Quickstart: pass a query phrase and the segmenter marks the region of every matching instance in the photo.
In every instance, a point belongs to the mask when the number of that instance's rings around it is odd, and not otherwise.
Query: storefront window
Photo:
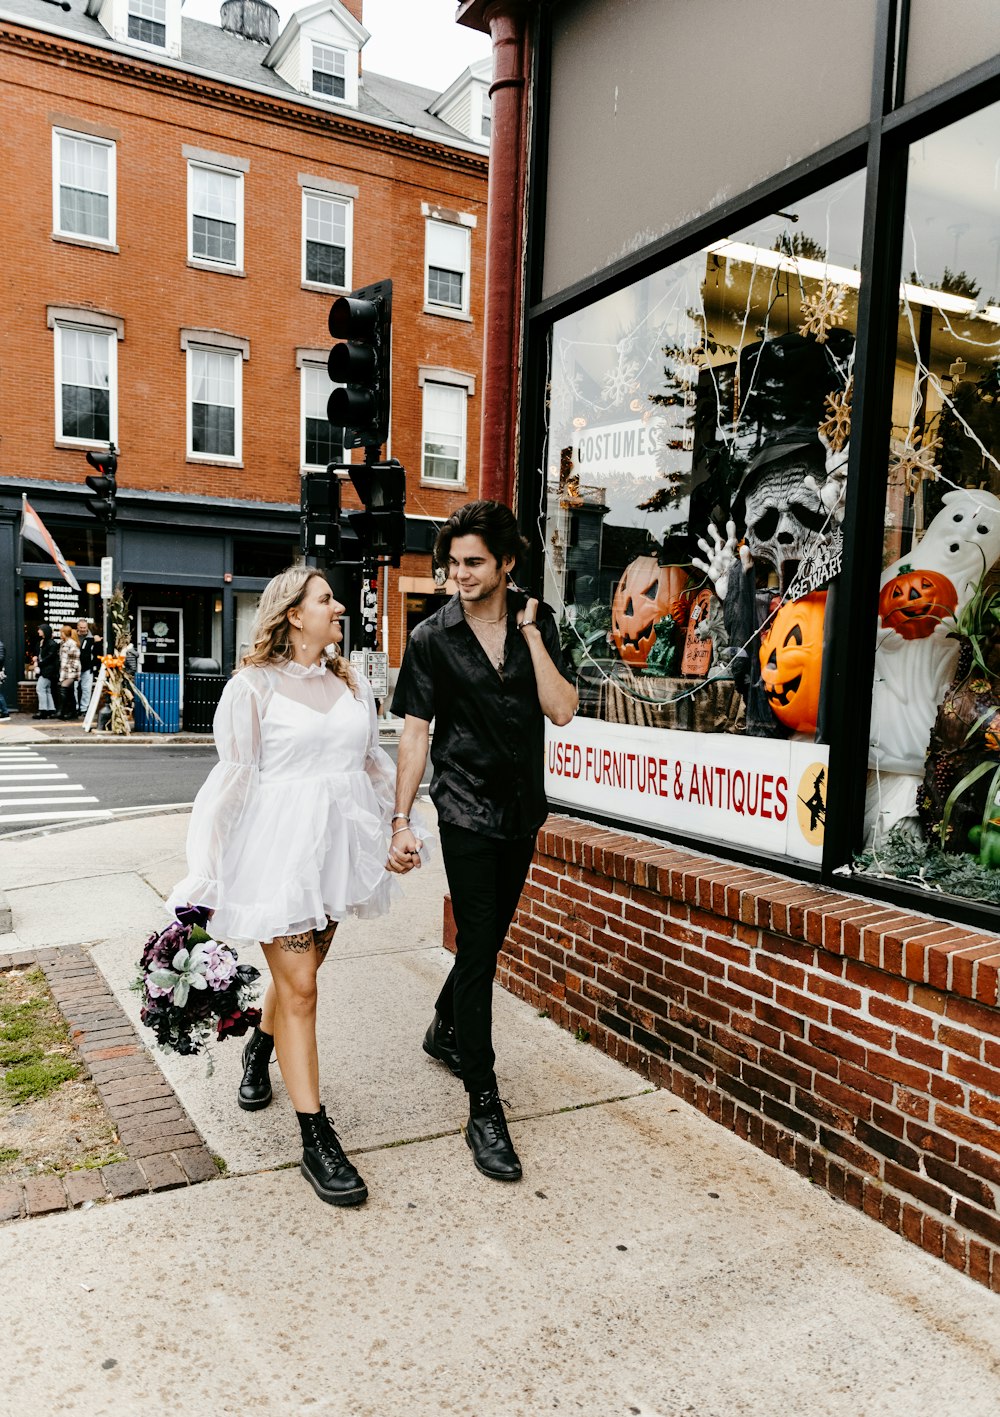
[[[995,105],[916,143],[910,151],[898,335],[871,723],[865,853],[862,870],[961,895],[1000,903],[1000,194],[1000,105]]]
[[[830,706],[823,701],[822,676],[828,588],[839,567],[858,293],[864,180],[858,173],[556,324],[552,333],[549,424],[542,517],[546,552],[545,596],[558,612],[564,649],[578,675],[582,710],[573,724],[551,736],[548,761],[550,798],[612,817],[812,860],[821,859]]]

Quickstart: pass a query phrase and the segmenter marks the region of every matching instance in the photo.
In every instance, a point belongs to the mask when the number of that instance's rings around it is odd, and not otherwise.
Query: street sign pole
[[[113,593],[113,556],[103,556],[101,562],[102,632],[103,653],[106,655],[113,650],[108,644],[108,607],[110,598]]]

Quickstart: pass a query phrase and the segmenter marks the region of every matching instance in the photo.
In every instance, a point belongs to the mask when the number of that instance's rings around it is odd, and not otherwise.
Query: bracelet
[[[526,628],[536,626],[537,621],[533,619],[531,620],[524,620],[518,625],[518,629],[522,631]]]
[[[409,825],[405,827],[396,829],[392,831],[391,835],[392,837],[403,832],[410,830]]]
[[[396,813],[391,816],[390,822],[394,822],[396,820],[403,820],[408,823],[410,819],[407,814],[400,813]]]

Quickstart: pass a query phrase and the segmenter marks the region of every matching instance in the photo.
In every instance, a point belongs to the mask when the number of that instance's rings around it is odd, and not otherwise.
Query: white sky
[[[489,36],[456,25],[455,20],[456,0],[364,0],[364,23],[371,36],[362,53],[363,67],[442,92],[471,63],[491,54]],[[185,17],[218,24],[222,0],[185,0],[183,11]],[[271,0],[278,9],[283,25],[296,9],[305,7],[301,0]]]

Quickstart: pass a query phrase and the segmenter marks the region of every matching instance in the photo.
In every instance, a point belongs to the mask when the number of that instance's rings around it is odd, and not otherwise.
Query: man
[[[5,647],[3,641],[0,639],[0,721],[8,720],[10,716],[5,698],[2,691],[2,687],[6,679],[5,658]]]
[[[81,674],[78,686],[78,710],[81,715],[85,715],[90,701],[97,658],[97,642],[91,631],[89,621],[81,617],[76,624],[80,647]]]
[[[427,759],[430,722],[434,720],[432,798],[438,811],[441,843],[456,925],[456,961],[436,1002],[434,1017],[423,1043],[424,1050],[462,1078],[470,1099],[466,1138],[478,1170],[493,1179],[516,1182],[522,1175],[497,1089],[492,1041],[492,989],[498,955],[516,909],[534,850],[536,834],[547,814],[543,785],[545,717],[560,725],[568,723],[577,709],[578,695],[561,657],[552,610],[508,586],[508,577],[526,547],[510,508],[487,500],[464,505],[441,527],[434,555],[457,585],[457,594],[410,635],[391,711],[405,719],[398,754],[396,808],[387,869],[400,873],[419,865],[418,844],[409,827],[409,814]]]

